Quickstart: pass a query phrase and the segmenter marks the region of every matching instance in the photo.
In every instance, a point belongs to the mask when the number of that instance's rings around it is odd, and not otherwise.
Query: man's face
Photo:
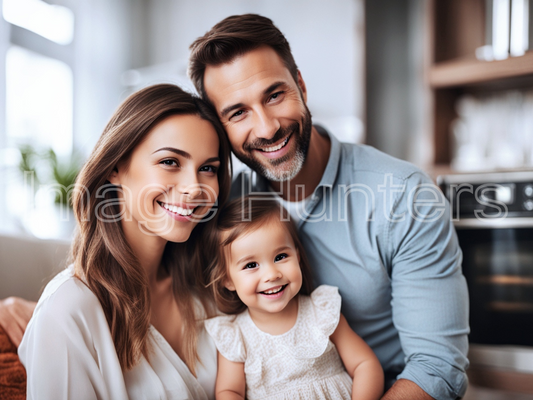
[[[281,59],[272,48],[265,46],[248,52],[229,63],[216,66],[207,66],[204,76],[204,85],[206,93],[213,104],[226,131],[234,153],[244,163],[271,181],[281,181],[293,179],[302,168],[309,145],[312,127],[311,116],[306,106],[306,88],[302,78],[298,74],[298,84],[293,78]]]

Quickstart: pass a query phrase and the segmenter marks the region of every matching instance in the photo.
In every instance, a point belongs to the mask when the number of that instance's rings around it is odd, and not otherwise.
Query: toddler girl
[[[337,288],[323,285],[312,291],[309,266],[295,227],[287,218],[287,212],[275,201],[247,197],[231,202],[220,214],[216,233],[220,251],[208,272],[218,308],[226,314],[205,321],[206,329],[214,339],[218,352],[218,371],[216,385],[216,399],[222,399],[379,399],[383,390],[383,374],[380,364],[373,352],[359,336],[353,332],[340,312],[341,300]]]

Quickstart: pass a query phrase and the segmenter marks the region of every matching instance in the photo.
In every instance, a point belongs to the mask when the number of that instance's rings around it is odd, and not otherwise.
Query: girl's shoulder
[[[246,358],[244,340],[241,329],[241,325],[246,312],[238,315],[222,315],[205,320],[204,324],[207,331],[214,341],[219,352],[227,359],[234,362],[244,362]]]
[[[340,318],[342,300],[337,287],[326,285],[322,285],[317,288],[308,296],[301,296],[300,304],[302,317],[306,324],[312,324],[312,326],[324,335],[328,337],[332,335],[338,325]]]

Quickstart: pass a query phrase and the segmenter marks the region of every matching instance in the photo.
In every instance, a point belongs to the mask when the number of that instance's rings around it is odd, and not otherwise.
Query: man
[[[322,129],[312,125],[310,113],[306,106],[307,90],[301,73],[297,68],[285,37],[267,18],[252,14],[227,17],[191,45],[190,75],[200,95],[215,108],[226,131],[234,154],[257,174],[238,176],[233,189],[234,196],[250,192],[275,192],[297,221],[300,235],[314,269],[317,283],[338,286],[343,299],[343,312],[351,326],[374,350],[381,362],[390,385],[397,379],[383,399],[452,399],[463,396],[467,385],[465,370],[467,366],[468,305],[466,284],[460,267],[462,257],[451,222],[448,205],[426,175],[410,164],[392,158],[369,147],[341,143]]]
[[[190,75],[200,95],[214,106],[226,130],[234,153],[257,173],[238,176],[233,187],[234,196],[250,191],[275,192],[297,221],[300,236],[313,266],[317,283],[338,286],[343,299],[343,312],[351,326],[373,349],[382,363],[389,386],[395,382],[383,399],[453,399],[462,396],[466,389],[468,310],[466,285],[461,272],[461,254],[451,222],[447,203],[440,198],[430,180],[414,166],[392,158],[369,147],[340,143],[320,127],[313,126],[306,104],[307,92],[304,80],[293,59],[288,42],[269,19],[256,15],[227,17],[191,45]]]

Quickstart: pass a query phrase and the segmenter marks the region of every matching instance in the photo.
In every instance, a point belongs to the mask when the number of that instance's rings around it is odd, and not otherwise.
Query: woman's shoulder
[[[73,266],[69,266],[64,270],[57,274],[46,286],[38,302],[34,313],[34,317],[44,314],[49,314],[55,318],[72,316],[79,314],[91,314],[98,313],[102,308],[95,294],[78,278],[74,274]]]

